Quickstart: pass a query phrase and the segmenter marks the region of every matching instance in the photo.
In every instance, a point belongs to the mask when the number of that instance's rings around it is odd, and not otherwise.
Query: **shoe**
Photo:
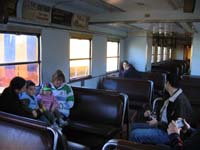
[[[56,131],[61,131],[62,133],[62,129],[55,121],[51,126],[51,128],[58,130]]]
[[[59,127],[62,127],[68,125],[68,122],[64,120],[61,118],[60,117],[59,121],[58,125],[59,123]]]
[[[55,122],[50,126],[53,128],[59,128],[58,124]]]

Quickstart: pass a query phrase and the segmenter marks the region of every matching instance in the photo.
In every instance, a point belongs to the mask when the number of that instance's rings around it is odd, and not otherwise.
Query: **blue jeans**
[[[169,144],[169,138],[167,132],[164,131],[158,128],[154,127],[150,127],[148,124],[144,123],[137,123],[133,124],[131,131],[129,140],[135,142],[139,143],[152,144]]]

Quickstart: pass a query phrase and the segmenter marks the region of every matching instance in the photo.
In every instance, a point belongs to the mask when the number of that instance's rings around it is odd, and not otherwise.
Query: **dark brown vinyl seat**
[[[0,111],[0,149],[3,150],[89,150],[89,148],[84,145],[70,141],[67,141],[65,137],[63,135],[61,131],[56,128],[47,127],[49,126],[44,122],[24,117],[15,115],[8,113]]]
[[[105,77],[100,81],[99,88],[103,89],[116,91],[126,93],[128,96],[129,102],[129,113],[125,116],[129,116],[129,122],[133,122],[131,121],[136,120],[140,121],[143,117],[144,105],[150,105],[152,99],[153,89],[153,82],[148,80],[136,79],[130,79],[115,77]],[[132,117],[132,116],[136,116],[137,117]]]
[[[0,112],[0,149],[5,150],[52,150],[56,149],[58,137],[58,134],[51,128],[46,126],[46,124],[40,121],[35,120],[15,115],[3,112]]]
[[[166,78],[167,74],[166,73],[158,72],[139,72],[142,79],[149,80],[153,81],[154,89],[153,94],[154,92],[154,97],[162,97],[164,94],[165,88]]]
[[[200,76],[194,76],[184,75],[180,81],[179,79],[179,84],[178,82],[180,89],[181,87],[183,91],[190,101],[193,109],[192,126],[194,127],[198,127],[199,129],[200,125],[200,114],[199,116],[200,112]]]
[[[67,135],[68,139],[75,142],[80,143],[89,147],[96,150],[101,148],[106,141],[112,138],[121,136],[124,121],[124,117],[126,108],[126,103],[124,95],[119,94],[121,93],[102,90],[73,87],[75,98],[75,102],[74,106],[71,110],[69,120],[69,125],[63,129],[63,133]]]

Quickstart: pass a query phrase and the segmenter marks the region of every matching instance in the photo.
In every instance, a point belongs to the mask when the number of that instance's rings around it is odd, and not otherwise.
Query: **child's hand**
[[[41,108],[44,113],[46,110],[46,108],[42,103],[42,107]]]
[[[37,114],[36,110],[33,110],[32,113],[34,118],[37,118]]]
[[[150,110],[146,110],[144,113],[144,117],[149,117],[151,115],[151,111]]]

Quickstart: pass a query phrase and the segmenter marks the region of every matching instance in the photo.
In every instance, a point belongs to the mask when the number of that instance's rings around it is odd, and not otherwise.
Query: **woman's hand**
[[[183,119],[184,125],[184,127],[182,129],[183,133],[185,133],[191,128],[189,124],[187,123],[185,119]]]
[[[178,128],[175,122],[176,121],[171,120],[173,121],[168,125],[168,127],[167,131],[169,135],[175,133],[180,134],[180,132],[181,128]]]

